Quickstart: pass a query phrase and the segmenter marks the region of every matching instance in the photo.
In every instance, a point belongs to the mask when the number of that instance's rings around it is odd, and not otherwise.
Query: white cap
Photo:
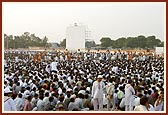
[[[103,78],[103,76],[102,75],[98,75],[97,79],[98,78]]]
[[[58,94],[62,94],[62,90],[60,89],[58,92]]]
[[[72,89],[70,88],[68,88],[67,91],[72,91]]]
[[[71,98],[76,98],[76,95],[74,94],[69,97]]]
[[[163,79],[160,79],[157,81],[162,82],[163,82]]]
[[[20,79],[23,77],[21,76],[17,77]]]
[[[10,87],[6,87],[4,90],[4,93],[11,93],[12,91],[8,88]]]
[[[85,94],[85,90],[81,90],[77,93],[80,94],[86,95]]]
[[[86,90],[90,92],[90,87],[87,87]]]

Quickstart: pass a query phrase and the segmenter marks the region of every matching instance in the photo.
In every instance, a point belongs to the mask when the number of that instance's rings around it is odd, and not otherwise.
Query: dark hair
[[[74,102],[75,100],[75,98],[70,98],[70,102]]]
[[[55,99],[52,97],[53,96],[49,97],[49,101],[51,102]]]
[[[64,96],[62,94],[59,98],[59,101],[62,102],[63,102],[64,98]]]
[[[22,98],[22,94],[20,92],[18,95],[19,98]]]
[[[140,103],[141,105],[145,105],[148,101],[148,97],[144,96],[142,98],[141,96]]]
[[[148,94],[151,95],[152,91],[150,90],[148,90]]]
[[[43,100],[44,96],[43,95],[39,95],[39,99]]]
[[[46,92],[45,95],[47,98],[49,96],[49,92]]]
[[[30,90],[30,87],[25,88],[28,90]]]
[[[29,99],[29,102],[32,98],[32,96],[30,94],[27,98],[28,101]]]
[[[80,93],[79,92],[78,97],[84,99],[84,95]]]
[[[39,94],[35,93],[34,97],[38,97],[38,95]]]

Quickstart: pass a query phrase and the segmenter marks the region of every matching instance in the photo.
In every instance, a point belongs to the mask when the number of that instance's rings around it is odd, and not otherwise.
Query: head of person
[[[146,106],[147,105],[149,101],[148,97],[144,96],[143,95],[140,99],[140,104]]]
[[[84,92],[79,91],[78,93],[78,97],[83,99],[85,94],[84,93]]]
[[[56,107],[56,111],[65,111],[65,108],[63,104],[62,103],[58,103]]]
[[[134,82],[130,79],[129,78],[128,83],[132,85],[133,83]]]
[[[11,88],[6,87],[4,90],[4,96],[9,96],[10,98],[13,94],[13,92],[9,89]]]
[[[75,102],[76,96],[75,94],[74,94],[70,96],[70,102]]]
[[[64,101],[64,95],[62,93],[59,97],[59,101],[62,102]]]
[[[39,96],[37,93],[35,93],[34,97],[36,100]]]
[[[32,100],[32,96],[30,94],[27,98],[28,101],[31,101]]]
[[[103,76],[102,75],[98,75],[97,80],[99,82],[101,82],[103,78]]]
[[[54,99],[51,95],[49,98],[49,102],[53,102]]]
[[[22,94],[20,92],[18,95],[18,98],[22,98]]]

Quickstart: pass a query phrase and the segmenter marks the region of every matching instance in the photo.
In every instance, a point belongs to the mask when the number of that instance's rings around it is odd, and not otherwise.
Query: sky
[[[125,3],[119,2],[92,2],[88,3],[76,2],[58,2],[38,3],[32,2],[34,3],[18,2],[3,2],[2,19],[3,17],[3,33],[10,35],[21,35],[25,32],[30,32],[32,35],[33,33],[41,38],[47,36],[50,42],[56,42],[60,43],[66,36],[66,28],[72,24],[76,23],[88,26],[89,30],[91,30],[91,37],[96,43],[100,43],[100,39],[103,37],[109,37],[113,40],[123,37],[136,37],[140,35],[149,36],[154,35],[163,42],[165,40],[166,18],[165,5],[167,4],[164,2],[159,2],[155,3],[151,2],[147,3],[147,2],[142,3],[134,2]]]

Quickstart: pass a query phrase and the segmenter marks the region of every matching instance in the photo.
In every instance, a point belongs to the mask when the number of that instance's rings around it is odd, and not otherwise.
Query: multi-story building
[[[82,51],[85,50],[85,41],[86,39],[90,39],[91,33],[92,32],[88,30],[87,26],[83,25],[77,25],[77,23],[76,23],[72,26],[67,27],[66,34],[66,49],[71,50],[75,50],[75,51],[79,49]]]

